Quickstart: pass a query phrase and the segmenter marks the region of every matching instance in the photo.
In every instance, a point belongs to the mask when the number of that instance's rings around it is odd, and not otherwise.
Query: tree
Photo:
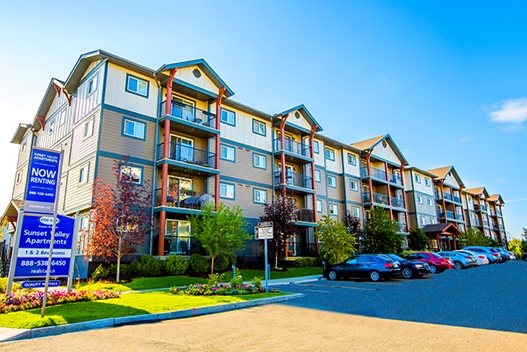
[[[470,228],[461,235],[457,237],[458,242],[460,243],[460,247],[471,246],[489,246],[490,244],[489,238],[485,236],[482,232],[474,228]]]
[[[318,221],[316,230],[318,237],[322,244],[320,251],[321,257],[330,264],[335,264],[339,263],[348,257],[351,253],[356,251],[357,241],[356,237],[352,234],[350,234],[348,229],[344,224],[332,219],[329,215],[325,215]]]
[[[427,248],[428,244],[428,238],[427,236],[421,228],[418,227],[414,229],[411,229],[408,236],[409,248],[412,250],[424,250]]]
[[[523,254],[524,253],[522,240],[518,239],[519,238],[515,238],[508,242],[508,250],[514,253],[516,257],[517,258],[521,258]]]
[[[211,274],[214,274],[214,262],[216,257],[221,254],[233,253],[236,251],[243,250],[245,240],[252,239],[243,226],[247,226],[240,205],[230,208],[221,203],[216,211],[214,203],[208,202],[203,206],[201,215],[193,214],[187,218],[191,224],[191,235],[198,240],[211,257]]]
[[[120,263],[123,256],[135,254],[138,246],[143,245],[146,238],[150,233],[152,229],[151,210],[151,196],[149,182],[145,180],[142,185],[134,182],[138,177],[132,164],[127,156],[123,156],[121,160],[114,160],[114,165],[112,169],[116,178],[116,183],[106,184],[103,179],[96,179],[93,188],[93,202],[90,223],[90,230],[81,232],[81,240],[86,241],[85,252],[86,257],[93,256],[99,256],[106,260],[117,259],[117,269],[116,280],[120,281]]]
[[[357,237],[362,236],[363,232],[361,229],[361,219],[358,217],[356,217],[348,210],[346,214],[343,218],[343,223],[347,229],[349,234],[353,234]]]
[[[282,196],[272,202],[264,205],[264,215],[260,217],[261,221],[273,221],[273,239],[269,241],[269,251],[275,255],[275,267],[278,267],[278,257],[283,257],[287,248],[288,240],[296,234],[298,230],[296,223],[296,204],[294,198],[285,197],[286,201],[282,201]]]
[[[370,212],[370,216],[367,221],[365,229],[365,238],[364,242],[365,246],[365,251],[368,253],[395,253],[401,248],[402,238],[397,233],[398,225],[397,221],[390,219],[386,211],[381,207],[374,207]]]

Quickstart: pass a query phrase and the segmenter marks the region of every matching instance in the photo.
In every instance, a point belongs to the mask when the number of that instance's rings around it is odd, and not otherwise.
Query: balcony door
[[[189,197],[189,196],[185,190],[189,190],[193,189],[192,180],[190,179],[173,176],[169,175],[168,178],[168,185],[167,189],[168,191],[167,202],[173,202],[179,205],[183,200]]]
[[[194,122],[194,118],[195,104],[193,101],[182,98],[177,96],[172,96],[173,106],[173,115],[180,118],[190,121]]]
[[[171,135],[170,140],[171,150],[173,151],[172,155],[176,161],[194,161],[194,155],[193,140],[183,137],[175,135]]]
[[[283,145],[284,150],[293,152],[294,145],[294,140],[292,135],[287,133],[285,133],[284,136],[284,147]],[[278,138],[281,139],[281,134],[279,130],[278,129],[277,134]]]
[[[287,163],[285,167],[286,173],[286,183],[289,185],[294,185],[294,167],[291,165],[287,165]],[[278,168],[280,176],[281,177],[282,166],[281,163],[279,163]]]

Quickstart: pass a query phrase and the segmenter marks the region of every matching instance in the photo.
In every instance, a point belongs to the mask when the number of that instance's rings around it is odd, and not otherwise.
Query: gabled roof
[[[436,177],[436,175],[431,173],[430,172],[419,168],[414,166],[407,166],[403,169],[406,171],[415,170],[415,171],[420,173],[426,176],[428,176],[432,178]]]
[[[494,195],[490,195],[488,199],[489,202],[499,202],[501,204],[505,204],[503,200],[503,199],[500,194],[492,194]]]
[[[461,189],[465,187],[459,175],[455,169],[454,166],[447,166],[443,167],[432,169],[427,170],[428,172],[433,174],[436,176],[434,180],[445,180],[448,175],[451,172],[456,179],[460,185]]]
[[[476,188],[466,189],[465,192],[473,195],[478,196],[484,195],[486,200],[487,199],[489,198],[489,194],[486,190],[485,187],[478,187]]]
[[[198,66],[203,73],[219,88],[217,89],[225,88],[225,96],[229,97],[235,94],[220,77],[210,66],[203,58],[199,59],[181,62],[176,63],[166,64],[160,67],[155,73],[157,79],[161,80],[162,75],[170,75],[166,72],[174,68],[183,68],[191,66]]]
[[[287,110],[278,113],[274,115],[277,116],[283,117],[295,111],[297,111],[309,122],[311,126],[317,126],[317,132],[323,131],[321,126],[316,120],[313,116],[303,104],[296,106]]]
[[[462,234],[458,227],[451,223],[440,223],[438,224],[432,224],[426,225],[421,229],[427,234],[441,234],[445,233],[452,234],[456,236],[457,236]]]
[[[388,134],[385,135],[382,135],[365,140],[353,143],[351,143],[352,146],[364,152],[372,149],[384,141],[388,143],[397,156],[402,163],[403,161],[406,165],[409,163],[397,146],[392,137]]]

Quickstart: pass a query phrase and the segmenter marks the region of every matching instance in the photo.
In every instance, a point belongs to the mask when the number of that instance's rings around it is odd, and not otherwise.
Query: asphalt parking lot
[[[333,281],[325,280],[314,282],[296,284],[280,288],[284,291],[305,293],[305,298],[284,303],[285,305],[380,318],[477,328],[527,333],[527,302],[525,293],[527,289],[527,261],[512,261],[501,264],[488,265],[464,270],[451,269],[439,274],[426,276],[419,279],[397,279],[375,283],[364,280],[345,280]]]

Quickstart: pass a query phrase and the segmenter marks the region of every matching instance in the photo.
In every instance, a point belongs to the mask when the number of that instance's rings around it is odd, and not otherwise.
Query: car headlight
[[[416,264],[415,267],[418,268],[422,268],[425,267],[421,264]]]

